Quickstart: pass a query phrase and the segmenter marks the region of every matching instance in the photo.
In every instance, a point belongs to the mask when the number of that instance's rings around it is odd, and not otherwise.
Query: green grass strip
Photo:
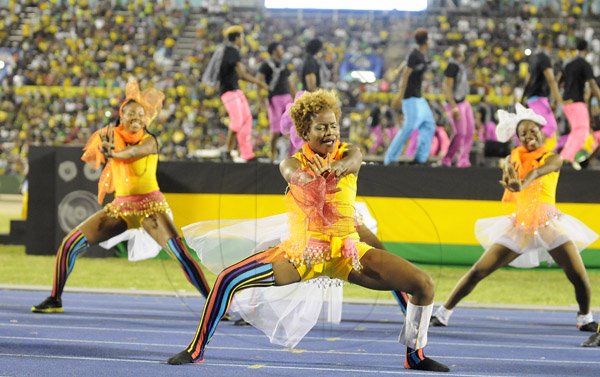
[[[434,244],[412,243],[403,243],[385,242],[386,249],[393,253],[416,263],[423,264],[463,266],[472,266],[480,257],[484,251],[482,247],[478,245],[454,245]],[[587,268],[600,268],[600,249],[586,249],[581,254],[583,260]],[[550,266],[544,264],[540,265],[541,268],[548,267],[558,268],[553,262]]]
[[[113,289],[129,289],[133,293],[137,290],[156,290],[194,293],[194,289],[186,280],[178,264],[171,259],[155,259],[131,263],[124,258],[82,258],[78,259],[67,284],[67,293],[69,287]],[[506,268],[498,271],[483,281],[464,301],[476,304],[506,304],[572,306],[576,305],[572,287],[560,269],[545,269],[527,270]],[[0,245],[0,284],[21,285],[42,285],[50,287],[53,278],[54,256],[33,256],[25,254],[24,247]],[[446,298],[460,277],[467,271],[469,267],[422,265],[420,266],[432,276],[436,284],[436,302],[441,302]],[[351,284],[345,284],[345,298],[351,298],[392,300],[390,292],[380,292],[368,290]],[[588,271],[592,289],[592,304],[597,305],[600,290],[600,270],[593,270]],[[213,283],[216,276],[205,270],[209,284]]]

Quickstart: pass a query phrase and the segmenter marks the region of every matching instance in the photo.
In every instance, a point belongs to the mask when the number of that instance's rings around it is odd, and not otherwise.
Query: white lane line
[[[441,336],[448,334],[453,335],[474,336],[489,336],[518,339],[525,338],[530,339],[533,335],[537,338],[542,338],[561,339],[573,341],[580,343],[585,334],[579,333],[572,335],[532,334],[519,334],[511,333],[471,331],[449,331],[445,329],[439,332],[435,331],[429,333],[430,335]],[[113,327],[70,326],[34,324],[6,323],[0,323],[0,327],[24,327],[39,328],[62,329],[72,329],[98,331],[132,332],[149,333],[161,333],[184,334],[190,334],[190,331],[147,329],[137,329]],[[353,338],[341,338],[345,341],[350,342],[373,343],[397,343],[396,339],[397,335],[389,333],[389,337],[395,339]],[[241,338],[265,338],[263,334],[230,333],[217,332],[214,336],[225,336]],[[324,337],[312,336],[306,336],[302,339],[311,340],[323,340]],[[336,332],[355,332],[351,329],[341,329]],[[131,319],[138,325],[144,321],[137,319]],[[185,321],[167,320],[170,323]],[[63,316],[59,314],[52,316],[57,318]],[[315,326],[314,331],[319,331],[319,328]],[[80,317],[90,319],[94,317]],[[74,317],[63,317],[66,319]],[[161,323],[165,323],[164,319]]]
[[[334,350],[316,350],[300,349],[278,348],[242,347],[220,346],[211,346],[208,348],[214,350],[237,351],[264,352],[279,353],[312,354],[328,354],[357,356],[380,357],[396,357],[401,355],[399,353],[369,352],[344,351]],[[136,342],[109,341],[93,340],[86,340],[62,338],[17,337],[7,336],[0,336],[0,339],[32,341],[38,342],[43,341],[49,342],[64,343],[97,344],[117,345],[126,346],[141,346],[181,348],[186,347],[179,344]],[[532,359],[499,358],[481,357],[455,356],[439,355],[429,355],[438,358],[484,360],[511,361],[525,361],[530,362],[553,363],[595,364],[600,364],[600,361],[576,361],[570,360],[564,361],[560,360]],[[562,349],[579,352],[583,350],[598,352],[589,348],[563,348]],[[544,348],[538,347],[543,350]]]
[[[199,316],[197,318],[164,318],[160,319],[135,317],[136,313],[142,315],[146,312],[142,311],[137,313],[127,312],[131,317],[118,316],[119,311],[108,311],[116,315],[104,317],[89,315],[78,315],[66,313],[52,314],[48,314],[32,313],[30,318],[39,318],[52,316],[52,320],[104,320],[128,322],[132,321],[138,324],[146,322],[151,323],[165,323],[166,320],[170,323],[192,323],[197,324],[199,320]],[[526,337],[534,335],[538,338],[542,337],[557,338],[564,338],[569,339],[577,335],[540,334],[528,333],[530,334],[501,332],[479,331],[468,331],[452,330],[448,328],[438,329],[430,330],[430,334],[472,335],[477,334],[495,336],[502,336],[509,337],[513,336],[520,337]],[[497,326],[489,326],[496,330],[509,329],[513,330],[526,329],[531,330],[534,325],[504,325],[499,322]],[[353,331],[351,325],[342,328],[349,323],[342,321],[342,325],[333,325],[323,324],[331,328],[340,331]],[[8,313],[0,312],[0,318],[3,317],[14,319],[16,313]],[[539,327],[555,326],[555,324],[547,324]],[[319,329],[320,323],[314,329]],[[574,333],[576,333],[574,326],[573,327]],[[397,327],[399,332],[400,326]],[[383,330],[378,328],[377,330]]]
[[[578,344],[571,347],[547,346],[540,346],[517,344],[483,344],[478,341],[475,343],[449,342],[444,342],[436,341],[430,344],[437,346],[439,345],[450,346],[466,347],[485,348],[510,348],[529,349],[552,350],[557,350],[574,351],[576,348],[578,352],[585,349],[594,349],[592,348],[577,348]]]
[[[61,326],[53,325],[31,324],[7,323],[0,323],[0,327],[9,327],[32,328],[37,329],[35,328],[55,329],[96,331],[112,331],[117,332],[140,333],[155,333],[160,334],[164,333],[177,334],[186,334],[191,335],[190,331],[172,330],[138,329],[123,328],[105,327],[79,326]]]
[[[153,296],[141,296],[134,294],[129,296],[125,295],[95,293],[91,293],[90,296],[97,296],[97,298],[79,298],[73,297],[66,300],[79,303],[122,305],[128,306],[134,304],[138,306],[168,306],[166,307],[195,305],[201,302],[203,303],[205,299],[199,295],[178,297],[161,295]],[[519,312],[542,313],[546,316],[556,315],[562,318],[570,311],[576,311],[577,307],[539,307],[513,308],[509,306],[487,307],[469,307],[468,305],[463,307],[460,314],[467,316],[469,311],[474,311],[479,315],[487,317],[499,317],[507,320],[522,319],[522,315],[517,314],[513,315],[512,312]],[[385,300],[381,304],[375,303],[345,303],[343,311],[346,313],[367,314],[388,315],[403,317],[395,303],[391,305]],[[30,300],[27,296],[20,295],[16,297],[9,296],[4,299],[19,302],[25,301],[22,305],[14,305],[17,306],[31,306],[33,301],[40,298],[34,295]],[[464,309],[468,313],[462,313]],[[73,307],[67,305],[68,309]],[[368,306],[368,309],[362,309]],[[165,302],[167,300],[173,302]]]
[[[172,289],[166,290],[119,289],[97,288],[87,288],[70,286],[66,288],[65,294],[83,297],[85,296],[112,297],[129,297],[143,299],[192,299],[199,298],[202,296],[196,291],[191,289],[181,291]],[[481,310],[510,310],[536,312],[570,312],[577,311],[577,305],[542,305],[520,304],[502,304],[482,303],[468,302],[461,303],[461,308]],[[11,294],[18,293],[20,298],[26,295],[43,295],[48,293],[53,288],[49,285],[24,285],[0,284],[0,290],[7,292],[6,298]],[[386,293],[382,292],[373,292],[378,295],[376,298],[364,299],[348,297],[344,300],[344,304],[352,306],[368,305],[382,307],[397,308],[397,302]],[[590,308],[594,312],[600,312],[600,306]],[[436,307],[444,302],[435,302]]]
[[[596,349],[588,347],[578,348],[576,346],[570,347],[546,346],[540,346],[516,344],[487,344],[475,343],[453,342],[436,342],[432,344],[438,346],[442,345],[447,346],[469,347],[482,348],[507,348],[512,349],[516,348],[537,350],[559,350],[564,351],[591,352],[598,353]],[[17,340],[31,340],[38,341],[43,340],[61,342],[88,343],[117,344],[119,345],[156,346],[183,347],[179,345],[160,343],[134,342],[105,341],[99,340],[86,340],[66,338],[31,337],[19,336],[0,336],[0,339]],[[293,352],[294,349],[284,348],[278,348],[278,346],[273,346],[276,348],[255,348],[257,347],[248,348],[247,350],[258,350],[274,352]],[[398,355],[395,353],[378,353],[356,352],[357,355],[380,355],[385,356]],[[298,353],[309,352],[327,352],[334,353],[342,351],[307,351],[298,347]],[[210,348],[219,349],[230,349],[230,347],[212,347]],[[234,347],[233,349],[245,350],[247,349],[240,347]],[[337,341],[343,343],[346,339],[341,338]],[[346,351],[350,354],[354,354],[352,351]],[[317,338],[323,340],[325,338]],[[264,336],[258,336],[264,338]]]
[[[104,309],[98,307],[104,305],[116,305],[112,300],[104,300],[108,302],[88,299],[81,299],[71,300],[77,303],[74,305],[65,305],[66,310],[81,311],[87,311],[92,306],[94,311],[109,312],[155,312],[159,313],[164,312],[171,312],[185,314],[190,313],[197,314],[201,313],[204,300],[203,298],[198,301],[194,302],[190,300],[190,302],[176,301],[172,303],[156,302],[145,301],[141,302],[131,301],[116,303],[119,305],[124,305],[124,308],[118,308]],[[372,310],[365,310],[349,309],[344,305],[343,312],[347,314],[353,314],[357,315],[362,314],[369,316],[389,316],[389,322],[402,322],[404,317],[399,310],[386,310],[384,306],[374,306]],[[514,321],[516,318],[522,321],[522,316],[505,313],[500,313],[486,309],[475,309],[465,308],[464,311],[481,310],[483,312],[455,314],[455,321],[461,317],[469,318],[475,316],[502,322]],[[4,305],[5,308],[12,308],[16,309],[26,307],[31,307],[34,300],[27,300],[22,304],[14,304],[12,303]],[[565,317],[565,313],[544,312],[545,317],[551,314],[558,314],[557,321]],[[346,320],[359,321],[364,318],[346,318]],[[388,322],[385,317],[377,321],[384,323]],[[146,306],[155,307],[150,309],[139,309]],[[78,306],[89,302],[89,306]],[[536,313],[544,311],[530,311]],[[135,307],[128,308],[129,304]],[[161,309],[160,306],[165,306],[165,309]],[[197,308],[189,308],[197,305]],[[536,323],[532,319],[530,323]]]
[[[195,317],[201,315],[202,308],[198,307],[198,311],[189,310],[186,306],[182,306],[182,310],[150,309],[141,308],[138,306],[134,308],[101,308],[102,304],[96,302],[92,308],[89,306],[85,307],[69,306],[66,307],[66,313],[73,312],[105,313],[116,314],[124,313],[133,314],[157,314],[187,316],[191,315]],[[27,306],[10,304],[8,305],[3,305],[3,309],[24,309],[28,310],[32,305]],[[0,315],[7,315],[10,313],[0,313]]]
[[[27,319],[32,318],[39,319],[42,317],[58,321],[69,320],[67,321],[77,320],[104,321],[135,322],[135,324],[146,323],[163,323],[167,322],[172,323],[198,323],[200,319],[200,314],[197,318],[191,317],[189,319],[181,318],[177,318],[166,316],[163,318],[144,318],[142,312],[136,314],[128,313],[122,313],[122,316],[117,315],[117,313],[113,316],[76,315],[67,313],[31,313],[31,318],[27,312],[28,317],[20,317]],[[15,313],[0,313],[0,317],[7,317],[13,319],[15,318]]]
[[[49,359],[79,360],[88,361],[100,361],[121,362],[144,363],[148,363],[157,364],[161,362],[153,360],[128,359],[108,358],[93,357],[75,356],[46,355],[34,354],[22,354],[0,353],[0,356],[7,357],[12,357],[27,358],[38,359],[42,358]]]

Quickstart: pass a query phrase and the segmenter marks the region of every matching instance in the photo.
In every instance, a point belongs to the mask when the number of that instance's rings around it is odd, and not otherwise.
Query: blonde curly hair
[[[291,107],[289,113],[296,129],[298,135],[303,138],[308,134],[313,119],[320,113],[325,110],[331,110],[334,114],[338,123],[340,121],[341,111],[338,98],[335,92],[321,89],[314,92],[306,92],[297,99],[295,101]]]

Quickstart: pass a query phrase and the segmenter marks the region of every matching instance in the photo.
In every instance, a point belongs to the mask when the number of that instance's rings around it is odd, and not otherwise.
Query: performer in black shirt
[[[454,131],[454,135],[447,152],[442,161],[443,166],[451,166],[455,156],[458,152],[456,166],[462,168],[470,167],[470,153],[473,141],[475,126],[474,114],[470,104],[466,98],[470,91],[468,76],[468,72],[464,64],[465,56],[457,45],[452,51],[452,57],[444,73],[444,93],[446,97],[446,103],[444,107],[446,111],[448,119]]]
[[[550,93],[558,105],[562,106],[563,103],[554,74],[550,57],[553,45],[550,35],[542,35],[539,39],[538,51],[530,58],[528,76],[525,87],[523,96],[523,100],[526,100],[527,107],[531,108],[536,113],[544,117],[547,124],[543,126],[542,131],[546,137],[546,147],[550,152],[556,148],[557,140],[557,132],[558,126],[549,99]]]
[[[428,33],[426,29],[420,28],[415,31],[415,38],[417,46],[410,54],[399,85],[399,91],[392,104],[395,109],[401,108],[404,115],[404,124],[401,130],[396,134],[385,155],[384,164],[388,165],[398,159],[407,140],[415,129],[419,130],[418,144],[415,156],[415,163],[425,164],[428,158],[435,128],[435,123],[433,115],[426,100],[421,97],[421,87],[423,76],[428,64],[425,55],[428,50]]]
[[[287,105],[292,103],[295,93],[295,89],[290,79],[290,72],[282,60],[285,52],[284,47],[280,42],[272,42],[268,47],[269,59],[262,63],[259,69],[258,78],[269,86],[268,103],[268,113],[271,135],[271,159],[274,161],[278,158],[276,146],[277,139],[281,136],[281,117],[285,111]]]
[[[588,50],[588,46],[586,40],[578,40],[577,45],[578,53],[576,57],[568,62],[564,69],[564,74],[563,111],[571,129],[565,145],[560,154],[563,160],[571,163],[576,170],[580,170],[581,167],[575,159],[576,153],[582,148],[590,131],[590,117],[586,103],[584,101],[584,92],[586,83],[589,84],[592,91],[592,95],[600,99],[600,89],[594,78],[591,65],[585,60]]]
[[[242,79],[249,82],[254,83],[263,88],[268,90],[268,86],[262,81],[249,74],[241,60],[240,48],[242,47],[244,34],[242,26],[236,25],[225,29],[224,34],[228,41],[223,52],[219,70],[220,93],[220,97],[225,107],[230,119],[229,130],[226,144],[228,157],[234,145],[234,140],[233,136],[235,135],[237,140],[241,158],[247,161],[255,159],[251,137],[252,129],[252,116],[246,96],[239,88],[238,80]]]

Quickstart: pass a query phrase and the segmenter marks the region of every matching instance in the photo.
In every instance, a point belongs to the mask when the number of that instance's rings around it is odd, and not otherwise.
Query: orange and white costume
[[[170,209],[164,196],[160,191],[156,177],[158,154],[151,154],[140,158],[124,160],[118,159],[111,159],[107,162],[102,152],[102,134],[106,135],[108,126],[95,132],[90,139],[84,149],[82,160],[96,168],[106,163],[98,183],[98,201],[101,205],[106,194],[114,193],[115,197],[113,201],[105,205],[104,210],[110,217],[123,219],[127,224],[129,230],[100,244],[107,249],[122,241],[128,241],[129,259],[134,260],[146,259],[156,256],[161,248],[141,227],[142,221],[154,213],[170,213]],[[150,88],[141,92],[136,81],[130,81],[126,87],[126,99],[121,106],[120,111],[122,117],[125,104],[132,100],[143,106],[145,111],[145,125],[150,124],[162,106],[164,94],[156,89]],[[135,133],[127,132],[122,125],[114,127],[114,151],[121,151],[129,145],[136,145],[153,136],[143,129]]]
[[[556,189],[559,177],[559,172],[552,172],[533,181],[528,187],[517,193],[506,191],[502,201],[514,201],[516,206],[515,212],[511,215],[477,220],[475,227],[475,233],[478,240],[485,249],[496,243],[504,246],[517,253],[523,254],[512,262],[510,266],[527,268],[538,266],[541,261],[552,261],[551,256],[547,252],[569,241],[574,242],[580,252],[597,239],[598,235],[576,218],[560,212],[556,207]],[[519,176],[522,180],[532,170],[538,167],[543,166],[552,153],[546,151],[545,146],[529,153],[523,146],[513,149],[509,160],[516,165]]]

